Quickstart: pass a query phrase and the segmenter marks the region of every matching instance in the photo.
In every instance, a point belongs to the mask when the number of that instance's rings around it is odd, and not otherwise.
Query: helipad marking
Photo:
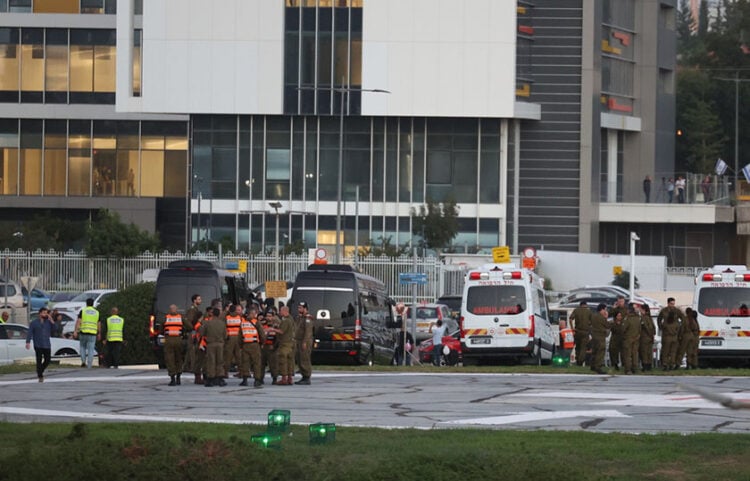
[[[627,418],[631,417],[615,410],[595,410],[593,411],[558,411],[548,412],[544,411],[534,412],[516,413],[508,415],[492,417],[468,419],[450,421],[440,424],[459,424],[482,425],[503,425],[521,423],[582,417],[593,418]]]
[[[698,396],[676,396],[672,394],[655,395],[651,394],[623,393],[610,393],[602,392],[596,393],[569,391],[551,391],[535,390],[527,392],[513,394],[505,397],[532,397],[536,399],[545,398],[580,399],[584,401],[593,401],[586,404],[604,406],[619,406],[652,407],[686,409],[690,408],[699,409],[725,409],[721,405]],[[726,396],[739,400],[745,400],[748,393],[720,393]]]

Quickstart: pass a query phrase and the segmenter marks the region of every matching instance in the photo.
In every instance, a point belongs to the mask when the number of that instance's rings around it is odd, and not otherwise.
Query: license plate
[[[164,337],[160,335],[157,338],[157,345],[161,347],[165,346],[164,345]]]
[[[491,338],[472,338],[471,341],[472,344],[490,344],[491,342]]]
[[[723,342],[723,340],[719,339],[705,339],[701,340],[701,345],[704,346],[722,346]]]

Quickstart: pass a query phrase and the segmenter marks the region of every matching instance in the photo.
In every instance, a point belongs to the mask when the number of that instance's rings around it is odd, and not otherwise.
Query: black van
[[[191,299],[194,294],[199,294],[204,302],[201,306],[204,311],[213,299],[222,299],[223,305],[236,304],[247,301],[249,289],[243,276],[216,267],[211,262],[199,260],[181,260],[169,263],[167,268],[160,270],[156,281],[155,294],[149,325],[149,331],[158,360],[161,366],[163,358],[162,348],[163,342],[162,327],[170,305],[174,304],[178,306],[178,310],[183,316],[192,303]]]
[[[399,326],[395,319],[393,307],[395,303],[388,297],[386,286],[380,280],[363,274],[350,265],[309,265],[308,270],[298,272],[290,301],[292,315],[296,315],[296,304],[303,301],[307,303],[309,312],[314,317],[314,343],[312,358],[314,363],[329,362],[339,362],[361,364],[389,364],[393,357]]]

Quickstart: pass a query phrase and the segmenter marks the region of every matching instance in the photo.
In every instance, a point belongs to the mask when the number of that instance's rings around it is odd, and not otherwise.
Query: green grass
[[[750,465],[746,461],[750,448],[750,436],[725,434],[649,435],[473,430],[388,430],[338,427],[335,440],[332,444],[309,446],[305,426],[293,426],[290,434],[283,435],[281,450],[262,449],[250,443],[250,435],[264,430],[260,427],[199,424],[18,424],[0,423],[0,438],[4,441],[0,454],[0,480],[80,480],[84,479],[193,480],[235,479],[292,480],[410,480],[414,479],[459,480],[487,479],[520,480],[550,479],[583,481],[604,479],[623,480],[750,480]]]

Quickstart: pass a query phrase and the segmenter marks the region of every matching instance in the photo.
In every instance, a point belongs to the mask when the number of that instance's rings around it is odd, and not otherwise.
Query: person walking
[[[295,336],[297,355],[299,362],[299,371],[302,377],[294,384],[305,385],[309,385],[312,372],[311,356],[313,339],[313,319],[308,310],[308,304],[303,301],[298,304],[298,314],[295,326]]]
[[[432,322],[429,327],[428,331],[432,336],[433,347],[432,352],[432,364],[435,366],[441,366],[442,352],[443,348],[442,339],[445,336],[446,328],[441,319],[438,319],[437,322]]]
[[[223,377],[228,379],[228,374],[233,365],[239,365],[241,358],[241,352],[240,327],[242,320],[240,306],[234,305],[230,305],[229,310],[225,318],[227,334],[227,339],[224,345],[224,366]]]
[[[279,319],[271,312],[266,314],[262,313],[258,314],[259,320],[264,331],[265,339],[262,346],[261,355],[261,364],[263,367],[263,379],[265,376],[265,369],[268,368],[271,376],[273,385],[277,385],[279,372],[278,367],[278,357],[276,328],[279,328]]]
[[[591,330],[592,362],[591,369],[599,374],[606,374],[604,368],[604,359],[606,348],[606,338],[609,332],[610,324],[607,320],[607,306],[602,303],[597,306],[597,312],[592,315],[591,320]]]
[[[280,309],[279,313],[281,317],[279,327],[275,329],[277,337],[278,349],[279,372],[282,378],[277,384],[280,385],[293,385],[294,367],[295,327],[295,321],[290,314],[289,307],[285,306]]]
[[[685,317],[682,311],[675,306],[675,299],[671,297],[667,299],[667,306],[662,309],[657,317],[657,324],[661,332],[662,338],[661,363],[664,370],[673,370],[676,366],[676,359],[678,347],[678,338],[680,322],[685,322]]]
[[[51,337],[54,330],[54,322],[49,316],[49,312],[46,307],[42,307],[39,311],[39,318],[32,321],[28,328],[25,347],[29,351],[32,341],[36,357],[36,369],[39,383],[44,382],[44,372],[50,363],[51,357]]]
[[[590,340],[591,321],[592,313],[585,300],[580,302],[579,306],[574,309],[570,316],[569,320],[574,330],[575,354],[575,361],[577,366],[583,366],[585,362],[586,351]]]
[[[116,306],[111,309],[111,314],[106,321],[106,338],[104,342],[107,348],[107,365],[112,368],[119,369],[121,351],[124,339],[124,319],[119,316],[119,310]]]
[[[621,363],[621,357],[624,341],[624,327],[623,323],[624,319],[620,310],[614,312],[614,317],[611,326],[611,334],[609,342],[609,348],[610,364],[614,369],[619,371],[619,367]]]
[[[177,305],[173,304],[169,306],[169,312],[166,314],[163,328],[164,334],[164,356],[170,378],[169,386],[181,385],[181,377],[183,362],[183,338],[188,334],[190,328],[187,324],[187,321],[179,314]]]
[[[191,297],[191,305],[185,312],[185,318],[189,327],[188,334],[185,340],[185,354],[182,372],[193,372],[196,377],[196,382],[198,375],[194,366],[194,360],[195,352],[193,348],[193,340],[195,333],[195,326],[200,320],[203,314],[201,309],[202,297],[198,294],[193,294]]]
[[[705,203],[709,203],[712,201],[711,188],[712,180],[710,174],[707,174],[704,178],[701,183],[701,188],[703,195]]]
[[[265,334],[257,318],[257,309],[251,308],[247,317],[242,319],[240,328],[242,343],[242,355],[239,369],[242,380],[239,386],[247,386],[251,368],[252,366],[254,381],[254,387],[259,388],[263,386],[264,367],[261,363],[261,346],[265,340]]]
[[[648,203],[650,202],[650,198],[652,181],[650,176],[646,175],[643,181],[643,190],[645,197],[645,202]]]
[[[628,303],[628,314],[623,322],[623,335],[622,358],[624,374],[634,374],[638,367],[639,344],[641,327],[641,316],[636,311],[634,303]]]
[[[641,306],[641,329],[639,339],[639,355],[643,372],[650,371],[652,370],[653,355],[653,348],[655,333],[655,327],[650,312],[650,307],[644,302]]]
[[[81,358],[82,362],[81,367],[91,368],[93,363],[93,359],[96,341],[100,339],[101,324],[99,318],[99,312],[93,306],[95,300],[89,297],[86,301],[86,306],[78,314],[74,331],[74,337],[79,338]]]
[[[220,318],[221,314],[220,308],[212,307],[210,310],[209,315],[202,324],[199,331],[201,336],[206,342],[206,353],[205,357],[206,365],[206,378],[204,382],[204,387],[225,386],[226,384],[223,377],[224,362],[223,361],[224,345],[226,338],[226,324],[224,320]]]

